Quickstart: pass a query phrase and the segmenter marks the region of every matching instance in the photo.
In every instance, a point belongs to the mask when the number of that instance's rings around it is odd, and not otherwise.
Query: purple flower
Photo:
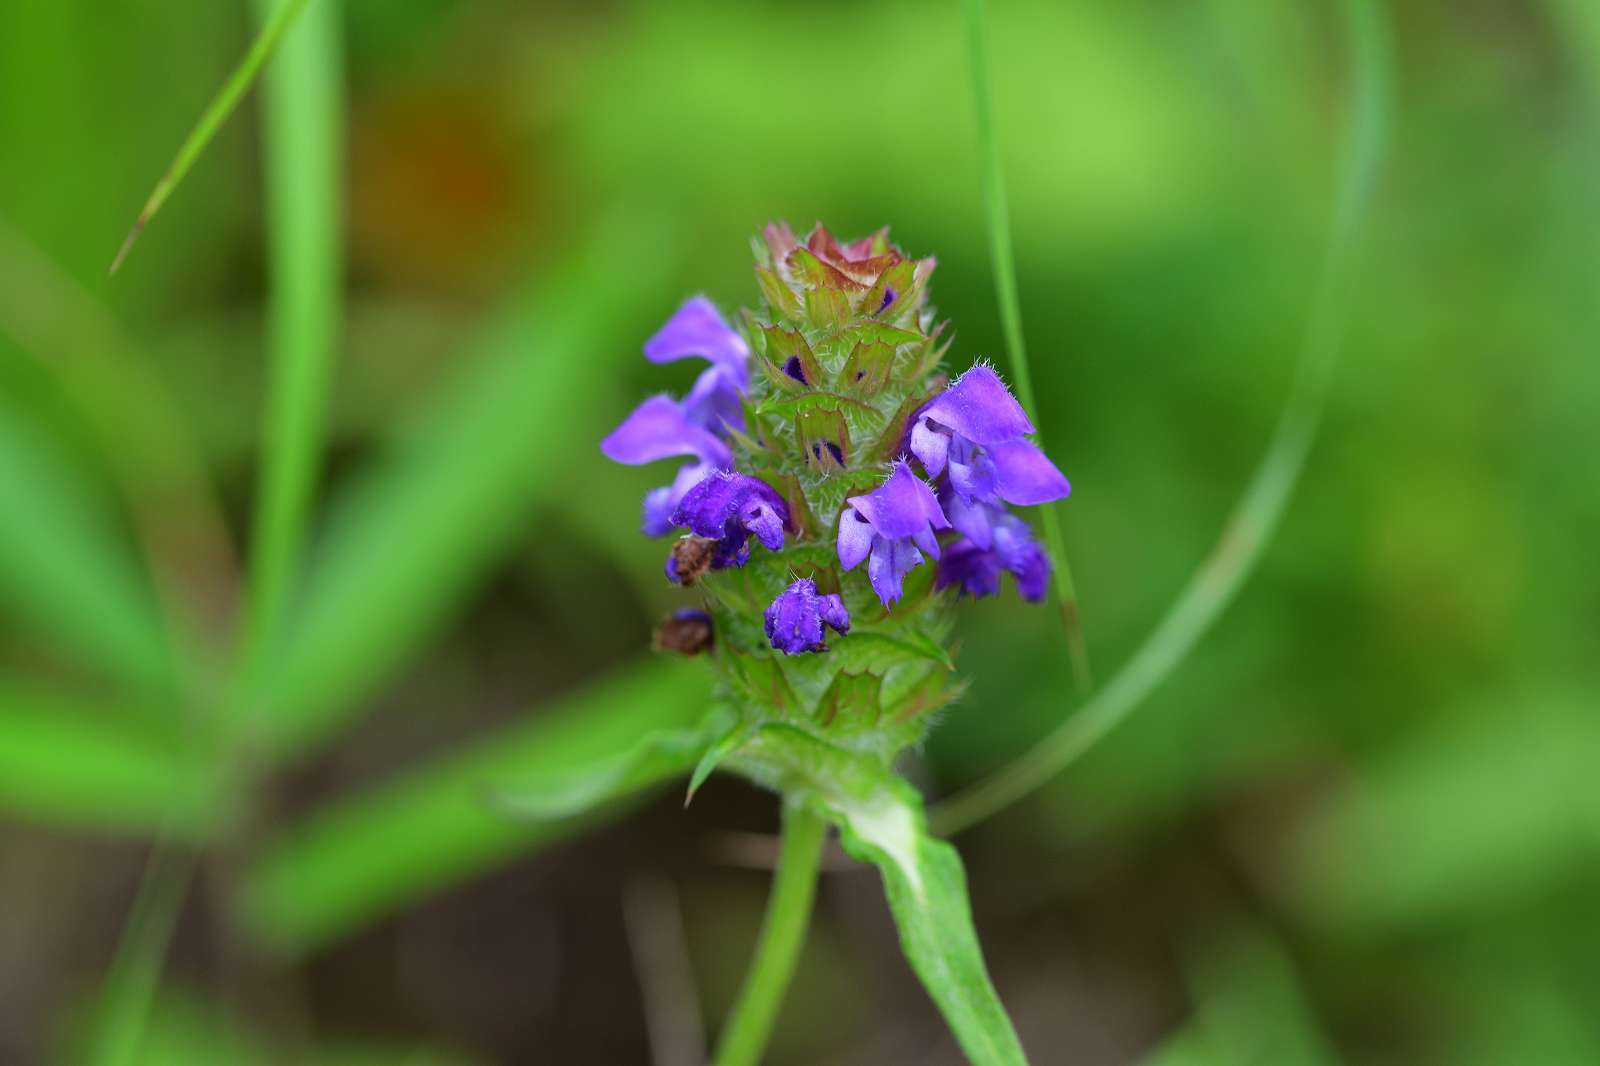
[[[730,471],[715,471],[686,492],[668,519],[673,526],[687,526],[695,535],[715,541],[710,568],[715,569],[743,566],[749,557],[748,539],[753,533],[769,551],[781,550],[784,543],[784,529],[789,517],[787,505],[776,491],[759,479]],[[677,580],[675,567],[670,559],[667,570],[669,578]]]
[[[1035,430],[1021,407],[992,368],[979,364],[967,371],[944,392],[920,409],[910,432],[910,447],[930,476],[936,477],[948,469],[949,485],[967,502],[1034,505],[1065,497],[1071,491],[1068,481],[1040,449],[1025,437]]]
[[[813,579],[805,578],[794,582],[775,598],[765,611],[765,632],[773,648],[789,655],[826,650],[823,625],[828,625],[841,635],[848,633],[850,620],[839,594],[819,595]]]
[[[659,536],[673,528],[669,518],[686,491],[718,468],[731,465],[732,456],[722,437],[728,427],[743,428],[742,395],[748,384],[748,347],[705,297],[698,296],[686,302],[657,334],[644,345],[646,358],[659,363],[695,356],[707,359],[712,365],[700,374],[688,395],[681,402],[664,395],[653,396],[634,410],[622,424],[602,441],[601,449],[610,459],[633,466],[673,456],[690,456],[698,461],[682,466],[671,484],[651,491],[645,498],[642,528],[647,535]]]
[[[848,572],[870,556],[868,571],[872,587],[886,607],[900,599],[904,575],[923,561],[922,551],[938,559],[941,551],[934,530],[951,527],[932,490],[912,473],[908,465],[900,461],[885,482],[870,493],[849,498],[840,516],[837,550],[841,565]]]
[[[1000,572],[1005,569],[1014,575],[1020,595],[1029,602],[1038,602],[1044,598],[1052,571],[1050,559],[1035,541],[1029,528],[1021,519],[1002,511],[992,517],[990,547],[984,548],[966,536],[951,544],[938,564],[935,586],[940,589],[957,584],[961,593],[977,598],[998,594]]]

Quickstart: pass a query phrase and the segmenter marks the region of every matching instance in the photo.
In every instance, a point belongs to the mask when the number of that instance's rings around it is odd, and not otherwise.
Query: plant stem
[[[713,1066],[754,1066],[762,1056],[795,968],[809,922],[826,830],[825,821],[796,803],[785,802],[780,855],[755,955],[718,1046]]]
[[[991,260],[1006,346],[1009,351],[1017,393],[1022,405],[1038,419],[1038,411],[1023,332],[1008,209],[993,112],[984,0],[968,0],[966,9],[974,105],[976,109],[983,191]],[[1047,544],[1055,565],[1056,592],[1078,691],[1087,692],[1093,683],[1077,597],[1055,504],[1046,504],[1041,510]]]
[[[270,14],[246,55],[211,101],[179,148],[176,156],[151,193],[110,265],[109,273],[115,274],[131,250],[134,243],[235,108],[286,32],[310,0],[284,0],[283,5]]]
[[[1346,0],[1353,99],[1336,203],[1321,278],[1305,334],[1295,384],[1265,454],[1211,552],[1158,625],[1116,676],[1074,715],[1019,758],[989,778],[937,804],[930,813],[931,825],[940,835],[957,832],[987,818],[1046,783],[1122,721],[1182,661],[1227,607],[1273,536],[1295,488],[1316,435],[1343,332],[1343,294],[1359,228],[1381,160],[1386,126],[1390,31],[1380,0]]]
[[[341,268],[341,81],[338,48],[338,5],[329,0],[308,14],[264,80],[262,96],[267,235],[270,273],[267,389],[262,462],[257,489],[246,633],[246,671],[274,638],[301,554],[318,471],[330,372],[338,336]],[[297,0],[257,0],[258,15],[270,29]]]

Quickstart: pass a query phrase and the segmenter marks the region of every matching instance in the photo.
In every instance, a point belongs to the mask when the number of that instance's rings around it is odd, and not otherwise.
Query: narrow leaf
[[[386,915],[521,854],[531,853],[574,832],[585,820],[533,823],[506,818],[484,800],[490,788],[517,781],[528,788],[567,776],[572,766],[593,763],[626,748],[651,731],[690,728],[706,715],[706,677],[699,664],[674,658],[653,660],[561,700],[538,715],[324,809],[268,843],[244,887],[245,911],[263,942],[282,953],[304,953],[364,927]],[[640,789],[653,782],[635,776],[629,786]],[[667,778],[688,769],[662,766]]]
[[[148,836],[165,826],[176,836],[190,840],[202,836],[212,814],[196,762],[185,754],[174,731],[164,737],[139,730],[138,724],[171,716],[170,708],[149,708],[91,703],[10,679],[0,679],[0,807],[25,819],[47,824]]]
[[[235,108],[281,40],[283,35],[305,8],[309,0],[284,0],[282,5],[260,31],[250,49],[207,107],[180,147],[173,161],[150,195],[110,266],[109,273],[116,273],[137,239]]]
[[[601,228],[573,269],[519,302],[486,334],[465,371],[446,389],[427,421],[399,439],[338,499],[306,584],[264,684],[268,735],[280,752],[292,755],[330,737],[357,713],[361,703],[412,651],[440,627],[483,573],[514,545],[535,505],[566,487],[558,458],[577,441],[597,441],[603,430],[587,421],[588,405],[574,401],[602,389],[611,365],[591,353],[632,347],[619,331],[633,321],[632,304],[656,291],[656,270],[667,270],[666,256],[640,256],[625,287],[611,283],[615,248],[625,240],[635,246],[659,243],[661,235],[636,224]]]
[[[172,692],[174,673],[162,612],[128,541],[121,535],[105,503],[41,430],[5,404],[0,404],[0,583],[0,610],[14,615],[32,632],[48,637],[82,663],[138,691],[165,695]]]
[[[952,846],[927,835],[922,807],[909,786],[897,780],[874,791],[870,796],[834,805],[833,814],[840,819],[842,843],[849,855],[878,865],[906,957],[944,1017],[964,1052],[975,1066],[1002,1066],[1026,1063],[1026,1057],[987,972],[973,923],[961,860]]]

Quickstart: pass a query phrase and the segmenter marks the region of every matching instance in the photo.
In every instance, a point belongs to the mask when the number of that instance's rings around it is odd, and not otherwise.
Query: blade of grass
[[[1180,663],[1223,612],[1254,567],[1281,520],[1315,438],[1343,332],[1344,300],[1356,239],[1382,159],[1387,118],[1390,62],[1389,26],[1381,0],[1345,0],[1352,100],[1335,207],[1319,284],[1307,326],[1294,386],[1262,461],[1226,523],[1217,544],[1152,633],[1117,674],[1076,713],[1028,752],[993,775],[938,804],[931,813],[935,831],[948,835],[978,823],[1046,783],[1122,721]]]
[[[244,57],[209,104],[179,148],[174,160],[155,186],[110,265],[109,273],[115,274],[129,253],[135,241],[172,193],[246,92],[265,63],[271,56],[285,33],[307,6],[309,0],[284,0],[281,5],[266,22]]]
[[[341,122],[342,100],[338,5],[329,0],[308,15],[264,79],[262,89],[266,216],[270,273],[268,367],[262,463],[257,488],[249,579],[245,661],[247,671],[263,643],[274,639],[302,551],[318,473],[330,377],[340,326],[341,267]],[[265,35],[286,8],[275,0],[256,0]]]
[[[282,954],[300,955],[356,931],[405,906],[518,855],[534,853],[615,810],[615,804],[576,818],[554,822],[509,818],[496,809],[495,795],[564,779],[573,768],[604,759],[651,732],[692,727],[707,713],[705,672],[698,663],[661,659],[645,662],[563,698],[537,714],[369,790],[325,807],[269,844],[247,877],[243,901],[246,916],[264,943]],[[678,766],[659,765],[659,781],[688,774],[696,756],[688,752]]]
[[[486,331],[475,352],[420,425],[408,426],[336,502],[283,643],[261,680],[272,744],[282,756],[298,753],[332,736],[360,710],[361,702],[440,624],[493,562],[516,542],[534,505],[571,486],[561,471],[565,449],[592,448],[602,433],[585,398],[603,394],[615,364],[598,353],[628,350],[637,310],[657,294],[673,260],[664,233],[636,219],[617,218],[597,229],[569,269],[532,287]],[[658,250],[633,256],[626,286],[615,283],[618,247]]]
[[[976,112],[983,193],[992,267],[1004,334],[1019,399],[1037,421],[1038,411],[1024,339],[1006,194],[993,110],[991,77],[989,72],[986,16],[983,0],[968,0],[966,7],[973,99]],[[1075,679],[1080,692],[1087,692],[1092,685],[1092,674],[1083,633],[1077,595],[1055,503],[1041,507],[1047,545],[1055,565],[1055,586]]]
[[[121,535],[94,487],[60,454],[53,441],[21,413],[0,402],[0,497],[5,513],[0,522],[0,607],[14,613],[33,633],[45,635],[82,663],[133,691],[161,699],[175,690],[175,669],[163,617],[130,545]]]
[[[165,611],[177,636],[187,645],[218,629],[231,608],[235,581],[233,547],[213,483],[180,406],[158,372],[151,354],[133,340],[104,306],[10,224],[0,220],[0,272],[9,282],[0,288],[0,330],[10,335],[24,355],[52,374],[88,435],[94,438],[131,515]]]
[[[196,857],[190,852],[173,849],[164,832],[154,846],[105,983],[102,1018],[90,1061],[95,1066],[129,1066],[137,1060],[156,995],[168,945],[193,876]]]
[[[176,715],[169,706],[128,705],[103,698],[92,700],[65,695],[14,677],[0,677],[0,806],[15,816],[42,824],[148,836],[165,826],[173,837],[189,840],[201,839],[216,813],[207,796],[197,762],[186,758],[176,736]]]

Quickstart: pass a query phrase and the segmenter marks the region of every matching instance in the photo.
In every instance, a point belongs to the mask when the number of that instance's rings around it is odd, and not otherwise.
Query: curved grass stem
[[[717,1048],[713,1066],[755,1066],[762,1057],[796,965],[810,919],[826,829],[825,821],[796,803],[785,802],[779,858],[764,920],[754,957]]]
[[[1026,409],[1039,417],[1023,331],[1008,209],[993,112],[984,0],[968,0],[966,8],[973,96],[977,122],[984,203],[997,300],[1018,397]],[[1087,692],[1092,687],[1092,675],[1082,628],[1077,595],[1055,503],[1041,508],[1046,542],[1055,565],[1055,586],[1075,679],[1080,692]]]
[[[245,94],[267,60],[273,54],[284,34],[306,7],[310,0],[283,0],[282,4],[265,23],[245,56],[213,98],[179,148],[175,158],[152,191],[110,265],[109,273],[115,274],[128,255],[138,237],[160,209]]]
[[[1295,383],[1264,457],[1226,523],[1216,545],[1152,633],[1117,674],[1075,714],[1025,754],[989,778],[932,807],[929,818],[936,833],[952,834],[988,818],[1046,783],[1118,725],[1183,660],[1223,612],[1253,568],[1275,532],[1296,485],[1317,432],[1343,332],[1344,296],[1357,235],[1381,161],[1385,137],[1390,61],[1389,28],[1381,0],[1345,0],[1352,101],[1335,208],[1319,283],[1305,334]]]

